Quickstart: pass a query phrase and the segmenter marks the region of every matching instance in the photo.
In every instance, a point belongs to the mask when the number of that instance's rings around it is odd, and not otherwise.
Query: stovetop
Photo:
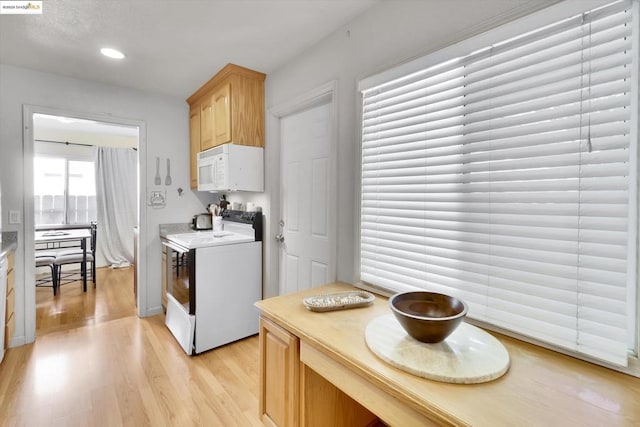
[[[168,234],[166,239],[187,249],[194,249],[213,246],[228,245],[242,243],[252,242],[255,240],[253,236],[226,231],[200,231],[195,232],[176,234]]]
[[[163,236],[168,240],[186,249],[192,249],[212,246],[225,245],[258,241],[262,241],[262,213],[231,210],[226,210],[222,214],[223,231],[218,231],[206,230],[185,232],[181,229],[174,228],[172,233],[170,232]]]

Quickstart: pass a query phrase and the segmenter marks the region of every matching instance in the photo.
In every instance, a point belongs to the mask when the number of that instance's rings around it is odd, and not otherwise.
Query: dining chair
[[[70,280],[63,283],[62,279],[70,277],[75,273],[70,273],[65,276],[62,275],[62,266],[72,264],[81,264],[81,278],[85,277],[87,273],[87,268],[86,263],[83,265],[83,250],[79,248],[72,249],[64,250],[58,252],[55,258],[54,263],[55,272],[57,273],[57,283],[58,287],[62,284],[67,284],[76,280]],[[97,230],[97,222],[91,222],[90,233],[91,236],[90,247],[86,254],[86,262],[91,264],[91,278],[95,288],[96,286],[96,252]]]
[[[35,263],[36,267],[48,267],[51,269],[51,273],[49,277],[40,278],[36,278],[35,287],[47,287],[51,286],[53,289],[53,295],[56,296],[58,287],[57,284],[57,276],[56,265],[54,264],[56,253],[52,251],[37,251],[35,254]]]

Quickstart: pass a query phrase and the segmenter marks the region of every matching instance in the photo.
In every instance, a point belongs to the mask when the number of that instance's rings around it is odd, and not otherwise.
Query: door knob
[[[276,241],[281,242],[285,241],[284,240],[284,237],[282,233],[280,233],[275,236]]]

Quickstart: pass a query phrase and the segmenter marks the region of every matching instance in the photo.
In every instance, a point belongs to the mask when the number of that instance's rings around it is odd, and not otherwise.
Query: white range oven
[[[261,212],[227,211],[223,214],[223,231],[210,230],[179,234],[168,234],[162,244],[167,248],[167,298],[166,325],[187,354],[196,354],[256,334],[258,330],[258,313],[253,304],[262,299],[262,216]]]

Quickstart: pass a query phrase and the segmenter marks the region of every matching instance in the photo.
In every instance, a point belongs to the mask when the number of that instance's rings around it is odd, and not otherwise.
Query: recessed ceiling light
[[[115,59],[122,59],[126,56],[123,53],[115,49],[111,48],[103,48],[99,51],[105,56]]]

